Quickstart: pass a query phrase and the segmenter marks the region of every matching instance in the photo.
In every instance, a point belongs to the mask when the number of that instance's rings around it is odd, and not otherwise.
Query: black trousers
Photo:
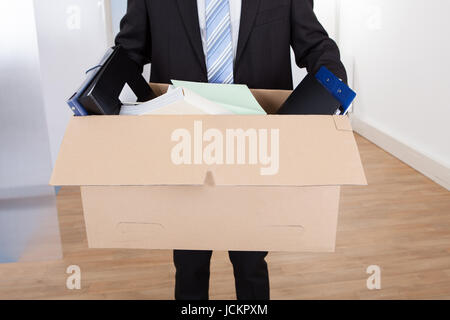
[[[176,270],[175,299],[180,300],[207,300],[209,296],[210,260],[213,251],[183,250],[174,250],[174,262]],[[265,300],[269,299],[269,281],[267,264],[265,260],[267,252],[229,251],[229,257],[232,264],[235,278],[236,295],[238,300]]]

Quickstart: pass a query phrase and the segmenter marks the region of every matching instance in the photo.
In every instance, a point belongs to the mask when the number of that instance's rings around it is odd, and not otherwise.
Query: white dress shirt
[[[232,37],[233,57],[236,58],[236,54],[238,41],[240,22],[242,0],[229,0],[230,11],[231,27]],[[206,27],[206,0],[197,0],[198,13],[199,19],[199,23],[203,48],[205,59],[207,58],[207,50]]]

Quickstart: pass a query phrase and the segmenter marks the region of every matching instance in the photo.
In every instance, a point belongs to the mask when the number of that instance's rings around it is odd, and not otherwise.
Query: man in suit
[[[223,83],[239,83],[246,84],[251,88],[280,89],[292,89],[290,46],[293,48],[298,66],[307,68],[308,72],[316,72],[321,66],[325,66],[346,82],[346,71],[340,60],[339,51],[334,41],[330,39],[313,12],[313,0],[128,0],[128,10],[121,22],[121,29],[116,38],[116,44],[122,46],[141,69],[146,63],[151,63],[151,82],[169,83],[171,79]],[[208,299],[211,251],[181,250],[174,250],[174,262],[176,270],[175,299]],[[267,265],[265,259],[267,252],[242,252],[230,251],[229,255],[234,271],[237,299],[269,299],[269,282]]]

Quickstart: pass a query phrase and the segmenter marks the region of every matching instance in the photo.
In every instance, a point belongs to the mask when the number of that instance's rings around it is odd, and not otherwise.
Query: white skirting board
[[[374,127],[352,114],[350,117],[354,131],[367,139],[394,156],[448,190],[450,190],[450,168],[447,167],[403,143]]]

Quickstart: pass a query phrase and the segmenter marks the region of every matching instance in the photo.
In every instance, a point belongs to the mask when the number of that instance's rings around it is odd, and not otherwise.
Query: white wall
[[[441,171],[429,175],[440,175],[445,180],[449,173],[444,170],[450,167],[450,128],[449,124],[450,114],[450,19],[450,0],[435,0],[431,1],[421,0],[340,0],[340,44],[344,55],[353,56],[355,81],[354,86],[358,94],[354,107],[354,118],[398,142],[417,154],[422,155],[441,167]]]
[[[8,190],[25,186],[37,186],[47,182],[51,171],[49,143],[40,76],[39,56],[32,0],[22,1],[0,1],[0,125],[0,196]]]
[[[11,1],[0,1],[0,201],[0,263],[36,260],[52,260],[62,258],[54,188],[47,186],[52,169],[48,133],[46,122],[44,99],[42,92],[36,29],[32,0]]]
[[[54,164],[68,122],[73,113],[66,104],[66,100],[75,92],[85,77],[84,72],[99,61],[105,52],[108,45],[104,1],[80,0],[34,0],[36,25],[38,40],[42,90],[43,90],[50,141],[52,161]]]
[[[338,18],[337,14],[338,4],[337,0],[314,0],[314,10],[319,20],[328,33],[332,39],[336,40],[338,36]]]
[[[112,32],[114,36],[120,31],[120,22],[122,18],[126,12],[127,6],[127,1],[125,0],[110,0],[111,14],[112,20],[111,18],[112,26]]]

